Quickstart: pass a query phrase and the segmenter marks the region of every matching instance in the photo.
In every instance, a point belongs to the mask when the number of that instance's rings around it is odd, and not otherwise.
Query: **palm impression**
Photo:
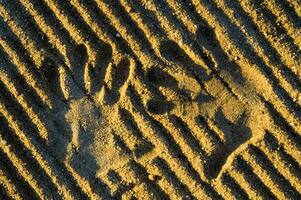
[[[208,180],[216,178],[221,172],[227,161],[231,163],[235,155],[247,146],[247,142],[253,137],[249,126],[253,126],[254,121],[260,126],[257,119],[254,120],[256,113],[263,108],[254,109],[252,106],[248,107],[228,88],[224,81],[215,70],[207,69],[195,63],[191,57],[176,43],[172,41],[163,41],[160,46],[160,53],[163,59],[167,62],[166,66],[155,66],[147,70],[146,77],[156,94],[146,102],[146,110],[156,119],[162,124],[164,124],[166,128],[179,144],[179,150],[197,159],[200,166],[200,173]]]
[[[66,143],[66,149],[62,150],[65,160],[85,178],[94,177],[97,171],[107,169],[113,165],[115,159],[119,159],[123,164],[129,155],[120,153],[116,146],[116,141],[118,142],[118,134],[125,131],[117,122],[113,120],[115,116],[125,112],[119,107],[132,75],[135,62],[131,59],[126,57],[116,58],[116,62],[112,63],[112,51],[110,47],[104,47],[96,56],[94,60],[88,58],[86,46],[81,44],[76,47],[73,52],[70,68],[63,65],[53,68],[54,63],[46,59],[43,68],[46,79],[52,88],[66,104],[66,108],[57,112],[56,116],[66,129],[64,130],[69,139]],[[52,140],[54,144],[53,148],[57,148],[57,138]],[[100,160],[95,159],[100,157]]]

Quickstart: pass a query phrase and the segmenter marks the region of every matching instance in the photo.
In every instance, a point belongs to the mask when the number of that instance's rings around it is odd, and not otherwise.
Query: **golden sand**
[[[81,0],[0,0],[0,199],[196,199],[301,199],[301,49],[301,2],[297,0],[191,0],[187,1],[175,0],[160,1],[156,0]]]

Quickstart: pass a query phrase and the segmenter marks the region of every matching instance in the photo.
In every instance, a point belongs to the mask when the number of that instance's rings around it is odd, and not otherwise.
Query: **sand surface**
[[[301,0],[87,0],[0,0],[0,199],[127,199],[131,200],[150,199],[301,199]]]

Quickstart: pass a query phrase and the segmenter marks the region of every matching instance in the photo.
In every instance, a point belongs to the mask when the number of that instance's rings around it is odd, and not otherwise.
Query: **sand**
[[[301,199],[301,30],[301,0],[191,0],[187,1],[175,0],[115,0],[0,0],[0,199],[160,199]]]

